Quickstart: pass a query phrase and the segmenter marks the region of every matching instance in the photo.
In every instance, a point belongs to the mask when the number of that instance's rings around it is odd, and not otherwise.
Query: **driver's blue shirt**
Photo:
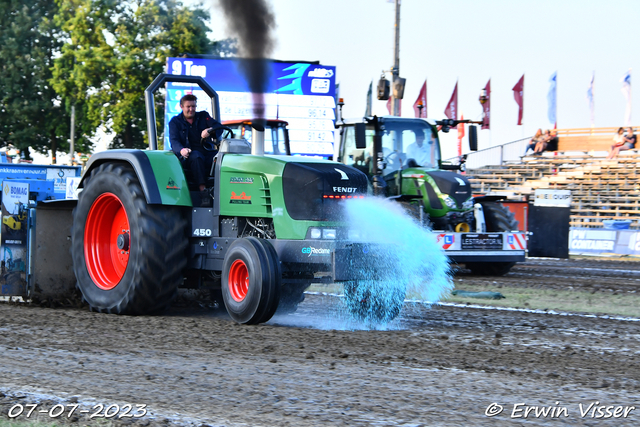
[[[182,112],[172,118],[169,123],[169,137],[172,151],[179,156],[180,152],[183,148],[190,148],[191,150],[205,152],[201,144],[201,134],[203,130],[220,125],[217,121],[212,118],[207,111],[200,111],[195,113],[193,123],[189,123],[184,117]],[[220,129],[215,132],[218,141],[223,129]]]

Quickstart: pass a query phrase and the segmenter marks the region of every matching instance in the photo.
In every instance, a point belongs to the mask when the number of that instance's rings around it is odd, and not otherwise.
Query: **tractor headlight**
[[[334,229],[323,229],[322,232],[322,238],[325,239],[336,239],[336,230]]]
[[[462,208],[465,209],[472,209],[474,205],[474,201],[473,198],[470,198],[470,199],[466,201],[462,204]]]
[[[448,195],[444,195],[443,199],[447,207],[454,209],[457,208],[457,204],[455,200],[454,200]]]
[[[360,240],[361,236],[361,234],[360,230],[357,230],[351,229],[349,230],[348,231],[348,239],[351,240]]]
[[[316,240],[317,239],[335,240],[337,236],[337,230],[334,228],[326,228],[314,227],[309,229],[308,234],[308,238]]]

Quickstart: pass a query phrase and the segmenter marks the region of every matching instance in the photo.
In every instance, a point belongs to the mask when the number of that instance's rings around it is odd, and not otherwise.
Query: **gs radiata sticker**
[[[330,255],[331,251],[330,249],[322,248],[309,247],[305,247],[300,251],[304,254],[308,254],[308,256],[321,256]]]

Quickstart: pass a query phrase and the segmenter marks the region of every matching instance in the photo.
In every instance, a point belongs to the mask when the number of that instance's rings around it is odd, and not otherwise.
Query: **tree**
[[[60,99],[50,84],[53,59],[60,46],[60,32],[53,20],[58,7],[49,0],[32,0],[28,1],[7,0],[0,2],[0,62],[1,66],[0,79],[0,146],[12,144],[23,152],[29,158],[29,146],[43,153],[50,149],[55,153],[57,149],[66,148],[69,131],[69,117],[60,103]]]
[[[146,146],[146,119],[144,101],[144,90],[158,74],[164,70],[166,58],[186,52],[198,54],[209,53],[217,46],[207,38],[206,13],[203,9],[187,9],[177,0],[139,0],[124,2],[113,0],[58,0],[61,6],[60,13],[57,18],[68,40],[63,47],[61,57],[56,60],[54,70],[54,85],[67,102],[82,106],[85,131],[92,135],[100,124],[115,136],[111,147],[142,148]]]

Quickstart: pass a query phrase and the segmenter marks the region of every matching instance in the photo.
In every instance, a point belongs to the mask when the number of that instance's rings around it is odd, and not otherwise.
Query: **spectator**
[[[535,147],[533,155],[541,155],[543,151],[547,148],[548,144],[551,140],[552,139],[551,134],[549,129],[545,130],[544,136],[540,138]]]
[[[627,133],[623,138],[622,134],[623,128],[619,128],[618,132],[614,139],[614,145],[612,145],[611,150],[606,159],[612,159],[618,155],[620,151],[624,151],[629,150],[634,148],[637,140],[636,136],[632,127],[629,127]],[[615,142],[620,139],[617,137],[622,137],[620,142]]]
[[[542,131],[541,129],[538,129],[536,133],[527,146],[523,155],[523,157],[527,155],[527,153],[530,149],[535,152],[535,149],[536,145],[543,136]]]
[[[610,149],[607,159],[611,159],[615,155],[617,155],[617,152],[613,154],[616,149],[624,144],[624,134],[623,136],[624,128],[620,127],[617,131],[613,138],[613,144]]]
[[[547,144],[546,150],[549,151],[557,151],[558,147],[559,139],[557,135],[557,131],[555,130],[556,129],[552,130],[550,134],[550,138]]]

